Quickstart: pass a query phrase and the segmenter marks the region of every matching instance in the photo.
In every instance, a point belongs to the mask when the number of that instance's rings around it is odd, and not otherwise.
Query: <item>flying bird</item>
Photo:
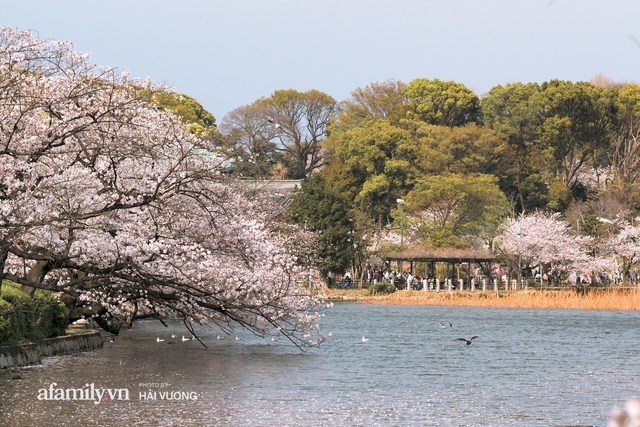
[[[452,324],[449,322],[447,322],[443,324],[442,322],[438,322],[441,327],[444,328],[448,327],[452,327]]]
[[[467,345],[470,345],[473,339],[474,340],[475,338],[479,338],[479,336],[473,336],[468,340],[464,338],[459,338],[455,340],[459,341],[463,341],[466,342]]]

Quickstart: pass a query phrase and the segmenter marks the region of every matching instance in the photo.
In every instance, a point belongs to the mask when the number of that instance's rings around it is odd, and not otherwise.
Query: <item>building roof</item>
[[[449,262],[465,262],[469,261],[480,262],[489,262],[495,260],[495,256],[487,252],[483,251],[467,249],[445,248],[419,247],[411,247],[402,251],[389,254],[385,257],[389,260],[408,261],[426,261]]]

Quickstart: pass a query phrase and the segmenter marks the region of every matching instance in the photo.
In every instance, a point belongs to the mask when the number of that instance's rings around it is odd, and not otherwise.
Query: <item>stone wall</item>
[[[11,367],[27,365],[41,362],[42,357],[50,356],[100,348],[103,346],[103,339],[98,331],[91,331],[86,333],[70,335],[47,339],[39,340],[34,343],[8,346],[0,346],[0,369]]]

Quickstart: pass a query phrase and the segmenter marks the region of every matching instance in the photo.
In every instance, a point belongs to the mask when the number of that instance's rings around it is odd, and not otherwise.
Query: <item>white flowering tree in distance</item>
[[[224,328],[240,324],[259,334],[281,333],[301,348],[323,341],[316,334],[321,304],[308,288],[299,286],[299,279],[311,277],[299,264],[295,251],[310,237],[273,222],[262,204],[248,199],[216,171],[217,157],[209,155],[205,144],[187,131],[179,118],[146,102],[149,93],[166,89],[148,79],[141,81],[113,69],[96,67],[87,55],[74,53],[72,44],[39,39],[35,34],[3,28],[0,35],[0,278],[18,282],[26,293],[41,288],[59,292],[72,320],[92,316],[103,329],[116,333],[137,316],[179,316],[189,327],[195,322],[216,322]]]
[[[618,233],[611,233],[605,244],[605,249],[616,256],[618,261],[618,270],[623,278],[627,277],[632,267],[637,266],[640,261],[640,227],[637,223],[630,223],[625,220],[623,216],[619,216],[613,223],[612,228],[616,229]]]
[[[532,268],[542,264],[550,265],[552,272],[561,273],[584,273],[610,271],[615,268],[615,260],[602,251],[594,250],[595,243],[591,237],[572,234],[569,228],[569,223],[558,218],[558,214],[548,215],[540,212],[536,212],[528,215],[522,215],[508,220],[501,233],[496,240],[496,249],[503,259],[507,260],[513,269],[522,268]]]

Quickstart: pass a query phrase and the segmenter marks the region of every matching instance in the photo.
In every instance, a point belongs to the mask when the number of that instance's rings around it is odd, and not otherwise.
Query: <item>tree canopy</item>
[[[342,272],[352,265],[354,254],[354,220],[348,199],[335,188],[330,185],[324,175],[319,173],[312,173],[309,178],[302,182],[300,191],[296,193],[288,211],[288,216],[287,220],[301,226],[310,231],[321,233],[318,242],[318,268],[325,275],[329,272]]]
[[[482,112],[478,96],[472,91],[461,84],[451,81],[446,82],[438,79],[429,80],[419,77],[411,82],[403,89],[403,93],[407,100],[408,106],[407,119],[418,120],[434,125],[451,126],[461,126],[468,123],[482,124]]]
[[[276,128],[275,138],[278,143],[278,149],[285,153],[286,165],[289,171],[288,176],[294,179],[303,178],[324,164],[321,152],[322,147],[321,143],[326,136],[328,124],[335,114],[336,102],[331,96],[316,90],[310,90],[304,93],[290,88],[290,90],[277,90],[270,97],[257,100],[254,105],[266,108],[267,118]]]
[[[421,240],[434,247],[462,247],[469,246],[469,241],[465,243],[463,237],[470,235],[478,234],[481,228],[486,228],[491,221],[499,223],[506,212],[507,201],[497,184],[497,179],[489,175],[474,175],[447,174],[443,175],[433,175],[419,178],[414,187],[406,196],[406,202],[408,213],[414,217],[413,226]]]
[[[280,232],[265,203],[245,197],[241,186],[234,185],[216,171],[217,157],[208,151],[208,143],[189,131],[179,116],[148,103],[148,95],[167,90],[149,79],[142,81],[91,64],[87,55],[74,53],[72,44],[43,41],[33,34],[4,28],[0,35],[0,167],[0,277],[20,284],[27,293],[38,287],[61,293],[70,321],[91,316],[106,330],[115,333],[138,316],[179,316],[189,328],[193,322],[213,322],[224,328],[237,324],[260,334],[280,333],[300,347],[316,344],[324,338],[314,338],[319,314],[313,314],[322,304],[296,281],[310,279],[312,272],[299,265],[298,249],[313,237],[301,231]]]
[[[315,336],[321,303],[312,291],[314,272],[337,272],[352,266],[361,268],[383,241],[397,244],[398,220],[405,220],[412,240],[426,245],[456,247],[485,246],[497,252],[508,265],[547,263],[560,275],[576,269],[612,270],[618,261],[625,273],[638,264],[635,219],[640,212],[640,90],[636,84],[615,84],[602,77],[592,83],[555,80],[539,83],[513,83],[494,87],[482,99],[459,82],[419,78],[407,84],[392,80],[355,89],[341,104],[319,90],[281,90],[228,113],[217,129],[214,117],[192,98],[158,84],[90,64],[88,55],[74,53],[72,44],[43,41],[34,34],[3,29],[0,38],[0,278],[18,283],[27,294],[43,288],[59,293],[71,320],[90,316],[111,333],[140,316],[179,316],[188,324],[205,321],[246,327],[259,334],[282,333],[301,348],[324,340]],[[254,178],[306,178],[280,222],[274,200],[248,192],[244,186],[221,172],[221,162],[234,161],[237,174]],[[617,217],[606,230],[601,227],[604,216]],[[404,219],[397,207],[404,200]],[[300,281],[311,282],[310,289],[299,285]]]
[[[362,127],[368,122],[378,120],[388,120],[392,123],[396,124],[406,117],[408,107],[403,92],[405,84],[399,81],[389,80],[381,83],[379,82],[372,83],[362,88],[358,88],[351,92],[351,97],[339,103],[338,108],[338,113],[335,125],[332,127],[332,131],[347,130],[356,127]]]
[[[334,143],[335,155],[341,162],[345,170],[344,174],[353,178],[352,182],[344,183],[346,187],[351,187],[351,193],[355,195],[355,203],[362,211],[367,212],[372,218],[389,218],[391,207],[395,205],[396,199],[404,193],[406,188],[410,188],[415,178],[415,171],[416,147],[412,140],[409,132],[394,126],[385,120],[380,120],[371,123],[362,128],[354,128],[335,137]]]
[[[171,91],[161,90],[154,92],[148,92],[149,102],[162,108],[168,109],[181,118],[187,125],[188,130],[192,133],[205,137],[209,136],[215,131],[216,123],[216,119],[211,113],[204,109],[202,105],[192,97]]]

